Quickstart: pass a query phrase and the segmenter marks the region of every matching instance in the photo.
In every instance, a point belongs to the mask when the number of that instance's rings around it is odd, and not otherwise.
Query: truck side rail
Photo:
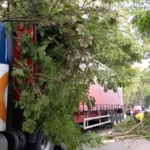
[[[107,115],[99,116],[96,117],[84,118],[83,127],[84,130],[88,129],[102,125],[106,124],[111,123],[110,116],[110,114]],[[93,121],[91,120],[99,120],[99,122],[95,124],[91,125],[89,125],[89,121]],[[101,122],[101,118],[108,118],[108,120],[104,122]]]
[[[112,110],[119,109],[123,109],[123,105],[109,105],[95,104],[95,105],[91,107],[91,111],[104,110]],[[87,111],[88,111],[88,109],[87,105],[83,104],[80,104],[78,110],[78,112]]]

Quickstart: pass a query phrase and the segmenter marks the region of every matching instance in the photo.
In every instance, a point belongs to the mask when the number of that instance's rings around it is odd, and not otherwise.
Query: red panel
[[[104,92],[104,88],[102,87],[98,84],[93,84],[95,85],[90,85],[89,92],[89,96],[94,98],[95,100],[95,107],[93,107],[93,111],[94,109],[97,110],[95,109],[106,110],[122,108],[123,106],[123,100],[122,89],[120,88],[119,87],[117,92],[112,91],[114,90],[109,90],[108,92]],[[80,113],[82,110],[86,111],[88,110],[87,106],[80,103],[79,108]]]
[[[120,88],[119,87],[117,92],[112,91],[114,90],[109,90],[108,92],[104,92],[104,88],[99,85],[100,84],[94,84],[96,85],[91,85],[90,88],[89,92],[89,96],[93,97],[95,100],[95,104],[98,105],[123,105],[122,89]]]
[[[14,65],[18,65],[17,66],[19,65],[18,62],[22,57],[20,52],[19,45],[19,40],[16,40],[20,38],[21,38],[24,33],[27,32],[27,34],[28,34],[32,35],[31,42],[32,43],[36,42],[35,41],[35,29],[33,24],[30,24],[29,28],[26,30],[23,25],[18,26],[14,28],[16,32],[16,39],[14,43],[14,56],[15,62],[14,60]],[[27,63],[30,69],[30,76],[24,80],[27,82],[27,84],[32,85],[33,77],[33,72],[34,74],[33,67],[33,63],[31,59],[29,59],[31,58],[27,59]],[[14,92],[14,98],[15,100],[19,100],[20,96],[21,89],[18,87]],[[15,84],[16,82],[16,86],[17,86],[17,82],[15,78],[14,79]]]
[[[82,123],[84,120],[85,116],[83,112],[79,113],[81,114],[76,113],[74,114],[74,118],[75,122]],[[94,112],[89,112],[88,116],[89,118],[98,116],[98,112],[96,111],[92,111]]]

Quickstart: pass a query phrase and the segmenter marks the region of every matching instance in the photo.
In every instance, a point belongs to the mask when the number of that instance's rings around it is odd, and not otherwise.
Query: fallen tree
[[[141,138],[145,138],[149,140],[150,140],[150,133],[147,131],[150,131],[150,114],[148,114],[141,123],[136,124],[134,119],[132,118],[134,117],[130,117],[128,118],[123,122],[114,126],[114,130],[110,133],[104,136],[104,138],[111,138],[120,139],[131,138],[135,137],[136,138],[140,137]]]

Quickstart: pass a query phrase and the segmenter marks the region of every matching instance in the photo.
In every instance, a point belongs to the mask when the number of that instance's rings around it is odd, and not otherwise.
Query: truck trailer
[[[116,92],[112,91],[114,90],[109,90],[106,92],[105,92],[103,87],[96,82],[94,83],[96,84],[91,84],[89,88],[89,97],[92,97],[95,101],[94,106],[91,106],[89,109],[88,106],[85,104],[83,104],[81,103],[77,112],[75,112],[75,121],[79,123],[83,128],[84,130],[99,126],[109,124],[113,124],[122,122],[124,118],[124,116],[123,109],[124,111],[123,105],[123,101],[122,88],[118,88]]]
[[[14,105],[15,101],[19,101],[19,96],[18,92],[21,89],[14,90],[13,84],[16,82],[14,77],[11,76],[12,72],[12,67],[17,64],[20,59],[21,55],[19,47],[19,42],[12,39],[12,33],[6,38],[6,29],[5,24],[0,22],[0,150],[22,150],[26,149],[37,150],[56,150],[56,146],[46,139],[43,133],[37,128],[34,133],[30,134],[22,131],[21,119],[22,115],[21,111],[15,108]],[[79,109],[74,113],[74,117],[76,122],[82,125],[83,129],[87,129],[106,124],[111,123],[121,122],[123,119],[123,103],[122,92],[121,88],[118,88],[117,92],[110,90],[108,92],[104,92],[104,88],[97,83],[90,85],[89,92],[89,96],[95,98],[95,105],[90,109],[84,104],[79,104]],[[36,29],[35,25],[31,24],[26,32],[31,36],[31,43],[36,42]],[[15,32],[16,39],[21,37],[25,31],[24,26],[15,26],[16,34]],[[30,69],[30,74],[34,74],[34,65],[31,58],[27,59],[27,63]],[[25,79],[25,82],[30,85],[34,79],[30,77]],[[57,149],[66,150],[62,143]]]

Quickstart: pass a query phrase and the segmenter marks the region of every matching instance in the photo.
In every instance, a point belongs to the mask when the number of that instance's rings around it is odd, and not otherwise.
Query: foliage
[[[99,147],[103,145],[104,145],[104,137],[100,136],[99,136],[94,132],[88,131],[84,137],[83,135],[82,142],[82,143],[88,146],[89,147]]]
[[[133,82],[131,82],[133,83],[123,89],[124,96],[123,94],[124,102],[124,104],[127,105],[137,105],[141,103],[141,95],[140,97],[138,93],[141,91],[142,86],[141,85],[141,78],[142,74],[140,70],[137,70],[137,76],[132,79]],[[142,99],[143,101],[143,96]]]
[[[148,36],[149,36],[150,32],[149,26],[150,22],[150,16],[149,18],[150,14],[150,10],[146,11],[142,10],[138,13],[138,15],[134,17],[133,22],[134,23],[138,26],[138,29],[143,35]],[[144,16],[143,14],[144,12]]]
[[[143,136],[149,140],[150,140],[150,132],[149,134],[150,128],[150,113],[148,113],[147,117],[146,115],[141,126],[138,127],[133,130],[131,130],[133,131],[129,133],[129,134],[133,135],[132,134],[136,135]],[[115,128],[115,129],[119,129],[125,133],[127,131],[133,128],[136,124],[134,118],[133,120],[133,116],[129,117],[123,122],[124,123],[118,124]]]
[[[145,98],[145,105],[148,109],[150,106],[150,95],[147,95]]]
[[[150,21],[149,23],[150,19],[149,17],[150,15],[150,5],[148,1],[143,2],[141,1],[134,1],[134,2],[130,8],[130,12],[132,13],[133,17],[132,21],[136,30],[137,31],[140,42],[142,42],[144,46],[143,48],[144,50],[144,56],[147,60],[149,58],[150,54],[150,41],[149,43],[150,27],[149,29]],[[132,99],[137,99],[139,96],[138,101],[140,97],[144,104],[145,101],[145,105],[148,107],[150,103],[149,102],[149,97],[150,93],[149,88],[149,69],[145,70],[140,74],[144,74],[139,76],[140,78],[140,80],[138,82],[138,87],[136,92],[132,92],[133,97],[135,97]],[[129,93],[131,93],[130,91]]]
[[[25,32],[20,39],[15,39],[19,42],[19,46],[22,56],[19,60],[15,60],[16,63],[13,67],[13,75],[17,81],[15,87],[18,92],[21,90],[20,96],[20,100],[17,104],[20,108],[24,110],[23,114],[24,118],[22,127],[24,131],[31,132],[39,125],[47,137],[55,143],[58,144],[62,141],[67,145],[68,149],[73,150],[75,149],[81,140],[81,134],[77,124],[74,122],[73,113],[78,109],[78,105],[80,101],[90,106],[92,102],[88,95],[88,90],[89,84],[92,84],[95,77],[96,76],[99,83],[105,87],[105,90],[112,89],[116,90],[118,86],[126,86],[132,82],[132,79],[136,73],[135,69],[131,66],[135,61],[139,61],[142,57],[142,50],[133,36],[126,31],[120,30],[121,18],[125,18],[120,13],[119,5],[112,2],[121,2],[124,0],[105,0],[99,1],[101,5],[98,5],[95,0],[92,1],[86,0],[82,2],[78,0],[35,0],[10,0],[12,1],[6,0],[6,7],[2,7],[5,1],[1,0],[0,20],[6,23],[8,31],[13,28],[16,33],[14,26],[22,25],[26,29],[28,29],[32,22],[36,25],[39,38],[37,42],[31,44],[31,37]],[[33,63],[35,64],[33,74],[31,73],[31,69],[27,64],[28,58],[32,58]]]
[[[148,36],[149,32],[149,21],[150,5],[148,1],[133,1],[133,2],[130,7],[129,9],[130,11],[133,16],[133,21],[132,19],[134,26],[135,24],[139,32],[143,34],[144,36]]]
[[[149,77],[150,72],[149,69],[145,69],[147,70],[139,71],[139,72],[138,76],[132,80],[134,81],[133,84],[128,87],[124,88],[124,95],[125,103],[131,105],[146,105],[144,106],[149,107],[150,102],[149,98],[150,92],[150,75]]]
[[[135,124],[136,126],[136,123],[133,117],[131,116],[132,117],[127,117],[125,121],[124,119],[124,121],[120,123],[115,125],[114,128],[115,129],[123,131],[125,131],[132,128]]]

